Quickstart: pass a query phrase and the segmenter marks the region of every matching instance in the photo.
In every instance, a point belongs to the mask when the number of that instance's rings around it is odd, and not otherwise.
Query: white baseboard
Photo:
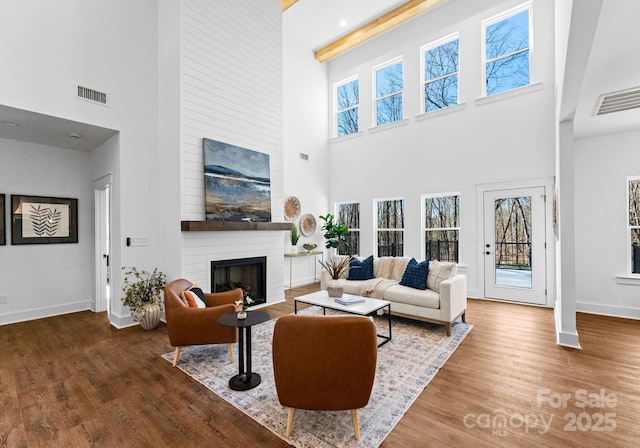
[[[109,317],[110,323],[113,326],[117,329],[121,329],[129,327],[136,325],[140,325],[134,321],[132,315],[125,316],[121,316],[114,313],[111,313]]]
[[[581,302],[576,302],[576,311],[579,312],[615,317],[640,320],[640,308],[634,308],[605,305]]]
[[[565,347],[577,349],[581,349],[581,348],[577,331],[575,332],[564,332],[560,331],[561,326],[560,323],[560,318],[558,312],[558,307],[554,308],[554,313],[556,326],[557,344]]]
[[[92,305],[91,301],[80,301],[82,302],[77,302],[34,309],[18,311],[13,313],[8,313],[0,314],[0,325],[3,325],[50,317],[77,312],[90,310]]]

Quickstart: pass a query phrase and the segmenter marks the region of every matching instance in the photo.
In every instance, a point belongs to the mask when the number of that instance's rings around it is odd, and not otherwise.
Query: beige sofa
[[[448,337],[451,335],[451,324],[460,317],[464,323],[467,300],[467,281],[465,275],[456,275],[457,265],[453,263],[431,261],[427,281],[427,289],[418,289],[399,284],[409,261],[410,257],[382,257],[373,259],[373,269],[374,279],[366,280],[350,280],[343,278],[339,280],[344,289],[344,293],[377,298],[391,302],[391,314],[445,325]],[[331,279],[327,272],[323,270],[321,277],[321,289],[326,290],[327,284]]]

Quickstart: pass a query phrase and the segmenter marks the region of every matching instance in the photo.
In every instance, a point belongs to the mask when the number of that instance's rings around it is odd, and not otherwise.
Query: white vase
[[[298,253],[298,249],[296,245],[291,245],[290,248],[290,254],[296,254]]]
[[[241,319],[240,320],[248,318],[247,317],[247,313],[244,311],[239,311],[237,314],[237,319]]]
[[[328,296],[334,298],[338,298],[342,297],[344,290],[340,280],[332,279],[327,282],[327,290]]]
[[[134,319],[139,322],[142,328],[146,330],[152,330],[156,328],[159,323],[162,313],[162,309],[159,303],[147,303],[138,311],[134,313]]]

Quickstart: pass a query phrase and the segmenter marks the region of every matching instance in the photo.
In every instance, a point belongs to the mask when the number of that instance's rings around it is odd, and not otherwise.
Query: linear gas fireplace
[[[244,297],[250,296],[254,301],[253,305],[266,303],[266,256],[247,258],[211,261],[211,284],[212,292],[221,292],[241,288],[244,293]]]

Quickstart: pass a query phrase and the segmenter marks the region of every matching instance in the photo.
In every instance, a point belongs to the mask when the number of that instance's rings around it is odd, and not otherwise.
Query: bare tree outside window
[[[382,125],[403,119],[403,99],[402,95],[403,85],[403,63],[400,61],[396,63],[379,69],[375,71],[376,95],[376,126]]]
[[[425,199],[425,259],[432,260],[459,262],[459,195],[450,196],[430,197]]]
[[[628,181],[628,224],[631,248],[630,249],[630,256],[631,274],[640,274],[640,179],[636,178],[633,178]]]
[[[341,243],[338,247],[338,254],[343,255],[350,255],[354,256],[359,255],[360,227],[360,212],[359,203],[344,203],[338,204],[337,223],[345,225],[348,227],[347,244]]]
[[[485,79],[486,85],[486,95],[489,96],[529,84],[530,80],[529,59],[529,8],[485,27],[486,67]]]
[[[340,136],[358,132],[359,87],[359,80],[355,79],[336,86],[336,105],[337,135]]]
[[[430,112],[458,104],[458,76],[459,40],[456,39],[425,51],[424,56],[424,76],[425,112]]]
[[[524,269],[531,270],[531,197],[515,197],[511,198],[499,199],[495,201],[495,258],[495,267],[500,268]]]
[[[377,202],[377,235],[378,257],[385,256],[403,256],[403,241],[404,219],[404,199],[398,199],[396,200],[382,200]]]

